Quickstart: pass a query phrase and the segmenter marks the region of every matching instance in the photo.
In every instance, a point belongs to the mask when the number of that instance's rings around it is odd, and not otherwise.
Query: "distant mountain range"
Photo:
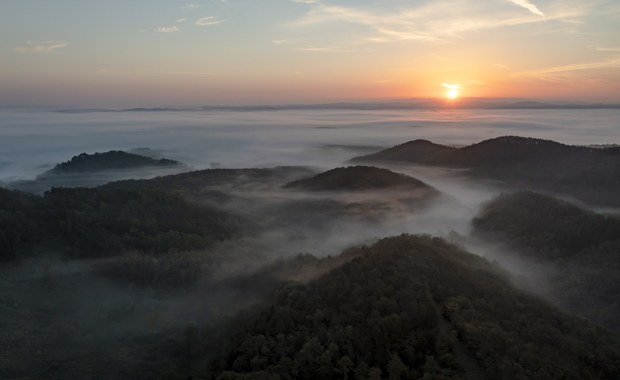
[[[142,178],[157,175],[163,175],[177,173],[188,169],[178,161],[164,158],[155,158],[123,151],[113,150],[106,152],[89,154],[82,153],[73,157],[68,161],[57,164],[51,169],[37,176],[35,180],[26,180],[18,181],[8,184],[8,188],[33,193],[41,193],[53,187],[87,187],[101,185],[116,180],[132,178]]]
[[[70,113],[113,112],[158,112],[191,111],[234,111],[241,112],[299,110],[397,110],[420,109],[443,109],[447,108],[458,109],[620,109],[620,103],[573,102],[559,101],[539,101],[523,99],[498,99],[476,98],[462,98],[457,101],[448,103],[443,99],[412,99],[370,102],[347,102],[304,104],[258,105],[236,106],[208,106],[186,107],[146,107],[119,109],[60,109],[55,112]]]
[[[131,169],[143,167],[147,167],[180,166],[181,164],[177,161],[163,158],[157,159],[127,152],[114,150],[109,152],[89,154],[82,153],[73,157],[68,161],[58,164],[52,169],[42,174],[42,176],[53,175],[59,175],[72,173],[127,169]]]
[[[514,186],[559,192],[593,204],[620,206],[620,148],[616,147],[599,148],[571,146],[548,140],[511,136],[505,136],[487,140],[465,147],[457,148],[435,144],[426,140],[415,140],[372,154],[351,159],[352,163],[405,163],[467,169],[469,174],[473,176],[503,181]]]

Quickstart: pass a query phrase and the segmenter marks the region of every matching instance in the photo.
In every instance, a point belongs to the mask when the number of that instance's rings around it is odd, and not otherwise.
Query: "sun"
[[[446,94],[447,98],[451,100],[457,99],[459,96],[459,91],[456,89],[449,89]]]
[[[443,83],[441,86],[448,90],[446,92],[446,97],[450,100],[454,100],[458,98],[460,95],[460,91],[463,85],[459,84]]]

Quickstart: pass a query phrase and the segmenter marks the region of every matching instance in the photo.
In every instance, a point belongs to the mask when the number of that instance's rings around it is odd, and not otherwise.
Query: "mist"
[[[570,144],[606,144],[615,142],[619,109],[588,109],[570,110],[536,109],[527,111],[482,109],[310,110],[240,111],[232,110],[135,112],[92,112],[68,113],[50,109],[5,109],[0,109],[0,182],[31,179],[52,166],[82,152],[91,153],[147,147],[196,169],[215,167],[235,168],[289,165],[315,166],[327,169],[338,165],[365,150],[368,154],[378,147],[388,147],[421,137],[440,144],[460,146],[503,135],[517,135],[544,138]]]
[[[287,278],[276,265],[306,255],[328,259],[351,247],[368,244],[384,237],[406,233],[439,235],[495,262],[514,275],[515,285],[548,297],[545,276],[552,270],[509,253],[509,247],[471,238],[471,223],[481,206],[509,188],[502,184],[471,179],[461,170],[408,165],[377,165],[421,180],[439,192],[435,197],[404,190],[369,190],[357,192],[315,192],[283,188],[288,182],[347,164],[351,158],[419,138],[458,147],[498,135],[523,135],[550,139],[571,144],[594,144],[616,142],[618,110],[531,110],[526,113],[509,110],[334,110],[113,112],[61,113],[50,110],[6,110],[2,111],[0,135],[0,180],[4,185],[33,178],[76,154],[123,150],[178,160],[187,166],[181,171],[215,168],[256,168],[291,167],[289,174],[259,180],[241,175],[230,183],[212,182],[190,195],[191,201],[216,206],[246,222],[240,235],[202,250],[176,253],[171,259],[192,267],[192,280],[181,286],[161,286],[108,275],[112,270],[144,265],[145,259],[155,275],[168,276],[170,262],[163,258],[147,258],[127,252],[103,259],[70,260],[56,252],[0,267],[0,335],[5,349],[1,362],[12,363],[0,376],[27,373],[36,378],[109,376],[114,377],[136,377],[135,370],[146,364],[153,350],[165,349],[166,343],[178,341],[188,329],[218,323],[251,305],[265,301]],[[80,175],[55,185],[92,186],[129,178],[153,178],[174,172],[143,170]],[[293,271],[293,278],[313,279],[320,264],[309,264]],[[211,195],[226,194],[226,202]]]

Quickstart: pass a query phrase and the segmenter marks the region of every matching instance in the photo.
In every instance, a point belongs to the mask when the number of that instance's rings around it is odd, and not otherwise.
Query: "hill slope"
[[[386,376],[391,379],[426,378],[457,379],[546,379],[573,378],[610,379],[620,371],[620,346],[615,338],[583,321],[567,315],[539,300],[514,289],[501,272],[484,260],[436,238],[403,235],[347,252],[358,258],[305,285],[291,285],[276,293],[273,303],[245,325],[236,323],[229,345],[218,349],[222,357],[213,365],[210,377],[221,379],[243,378],[324,379],[348,378],[377,379]],[[179,356],[183,362],[181,373],[191,368],[199,372],[206,369],[189,363],[200,362],[200,345],[208,344],[197,339],[183,349],[190,350]]]
[[[450,153],[457,149],[433,143],[427,140],[417,139],[419,140],[410,141],[376,153],[352,159],[352,162],[394,161],[407,162],[421,162],[432,161],[435,157]]]
[[[238,219],[212,207],[190,203],[176,195],[148,189],[113,189],[101,188],[57,188],[45,193],[42,198],[0,188],[0,260],[18,259],[36,251],[58,250],[77,258],[117,255],[126,250],[138,250],[153,254],[166,253],[172,250],[187,250],[207,247],[214,242],[230,238],[237,231]]]
[[[351,166],[347,167],[341,167],[324,172],[310,178],[303,179],[288,183],[284,188],[300,189],[314,191],[358,191],[384,189],[432,190],[432,187],[417,179],[385,169],[367,166]]]
[[[620,196],[617,190],[620,186],[620,156],[615,148],[595,148],[570,146],[547,140],[510,136],[506,136],[487,140],[465,147],[456,149],[418,140],[397,146],[371,155],[354,158],[354,162],[403,162],[427,165],[469,169],[470,175],[504,181],[509,184],[537,189],[545,189],[571,195],[591,203],[620,206]]]
[[[507,242],[529,260],[540,263],[552,265],[557,271],[548,275],[554,297],[564,306],[616,331],[620,331],[617,322],[620,318],[620,305],[616,302],[620,296],[620,218],[604,215],[581,209],[569,203],[546,196],[530,192],[521,192],[510,194],[503,194],[485,206],[474,220],[474,232],[477,236],[495,241]]]
[[[82,153],[73,157],[68,161],[58,164],[52,169],[43,174],[43,176],[94,171],[128,169],[152,166],[157,167],[176,166],[181,164],[176,161],[164,158],[160,159],[155,159],[137,154],[120,151],[109,151],[102,153],[96,153],[92,154]]]

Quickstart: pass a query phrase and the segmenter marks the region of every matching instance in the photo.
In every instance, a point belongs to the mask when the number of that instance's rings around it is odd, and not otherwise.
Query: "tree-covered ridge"
[[[455,148],[433,143],[427,140],[417,139],[418,140],[409,141],[387,149],[369,155],[353,158],[350,162],[379,162],[383,161],[412,162],[421,163],[431,161],[436,157],[455,151]]]
[[[176,166],[181,164],[176,161],[164,158],[156,159],[132,153],[115,150],[106,152],[90,154],[82,153],[73,157],[68,161],[58,164],[52,169],[43,175],[56,174],[63,174],[76,172],[99,171],[105,170],[128,169],[149,166]]]
[[[620,205],[620,196],[616,190],[620,187],[620,157],[617,153],[617,148],[597,148],[566,145],[549,140],[512,136],[505,136],[487,140],[458,149],[435,144],[422,140],[410,142],[369,155],[355,158],[355,162],[402,162],[467,169],[472,176],[500,180],[510,184],[530,188],[551,190],[571,195],[585,201],[597,204]]]
[[[40,197],[0,189],[0,241],[2,258],[6,260],[22,257],[34,251],[55,249],[73,257],[96,257],[120,254],[127,250],[137,250],[152,254],[203,248],[217,241],[228,239],[236,232],[239,220],[212,207],[190,203],[176,195],[148,189],[68,188],[55,188]]]
[[[612,242],[620,242],[620,218],[585,210],[565,201],[559,200],[549,196],[527,191],[512,193],[506,193],[499,196],[489,203],[485,205],[473,222],[477,232],[501,238],[508,238],[513,244],[525,249],[523,253],[535,255],[537,259],[552,260],[573,256],[589,249]]]
[[[237,191],[247,190],[252,191],[268,188],[280,188],[283,184],[295,179],[315,173],[306,167],[291,166],[284,166],[272,168],[230,169],[212,169],[192,171],[149,179],[120,181],[107,184],[106,187],[115,188],[147,188],[193,196],[208,193],[214,196],[213,192],[222,190],[228,192],[233,189]],[[218,194],[224,197],[225,194]]]
[[[484,260],[436,238],[405,235],[381,240],[372,246],[359,248],[357,253],[360,257],[305,285],[290,285],[277,293],[272,304],[244,327],[236,324],[234,336],[212,368],[211,377],[222,379],[248,378],[324,379],[421,379],[611,379],[620,372],[620,344],[602,330],[565,314],[537,299],[514,289],[497,269]],[[195,342],[188,350],[194,350],[200,342]]]
[[[550,197],[530,192],[519,192],[501,195],[484,207],[473,222],[475,234],[482,238],[505,242],[518,250],[520,254],[539,263],[550,264],[556,271],[549,274],[549,282],[553,295],[563,306],[611,329],[619,331],[618,320],[620,320],[620,282],[620,218],[584,210],[567,202]]]
[[[385,169],[368,166],[350,166],[337,168],[318,174],[313,177],[303,179],[288,183],[285,188],[299,189],[315,191],[355,191],[381,189],[415,189],[434,190],[430,186],[419,180],[412,177]]]

